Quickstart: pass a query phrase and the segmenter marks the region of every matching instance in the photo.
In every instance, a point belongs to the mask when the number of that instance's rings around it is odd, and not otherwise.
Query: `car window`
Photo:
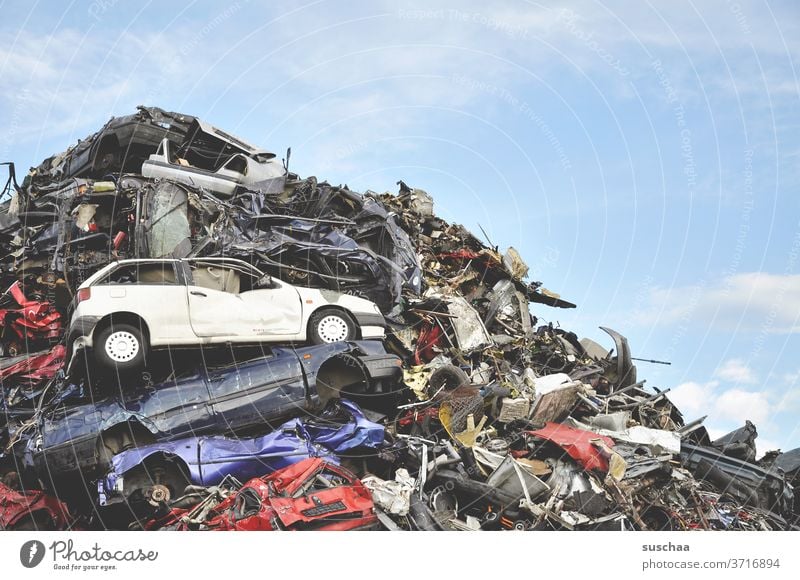
[[[240,274],[232,269],[223,267],[215,264],[208,264],[198,263],[196,264],[190,264],[190,268],[194,285],[203,288],[234,294],[239,294],[240,290]]]
[[[160,182],[149,195],[147,204],[149,216],[146,238],[149,256],[154,258],[186,255],[186,251],[192,247],[189,240],[191,232],[188,217],[188,196],[185,189],[169,182]]]
[[[243,266],[228,265],[223,263],[196,261],[189,264],[194,286],[236,294],[247,292],[256,288],[259,276],[247,267]]]
[[[172,285],[178,283],[175,273],[175,270],[172,262],[149,263],[134,263],[121,266],[114,270],[103,280],[97,285],[110,284],[151,285]]]
[[[247,175],[247,163],[245,158],[240,155],[236,155],[231,158],[224,166],[225,169],[236,172],[243,175]]]

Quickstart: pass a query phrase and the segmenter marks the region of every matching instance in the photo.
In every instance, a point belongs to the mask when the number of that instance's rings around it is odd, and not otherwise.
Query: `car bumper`
[[[92,347],[92,333],[97,323],[101,320],[101,316],[80,316],[72,321],[69,330],[67,338],[67,344],[73,344],[73,354],[77,349],[87,347]]]
[[[385,338],[387,324],[384,318],[381,314],[371,313],[354,313],[353,315],[360,328],[360,334],[362,339],[381,339]]]

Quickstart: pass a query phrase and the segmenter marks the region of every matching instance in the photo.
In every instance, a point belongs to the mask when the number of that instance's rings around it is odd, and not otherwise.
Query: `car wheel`
[[[127,490],[125,494],[127,503],[136,510],[148,506],[155,508],[181,497],[185,489],[190,483],[183,470],[173,463],[165,461],[147,461],[133,469],[125,475],[124,480]]]
[[[125,371],[141,368],[145,364],[148,345],[144,334],[140,329],[130,324],[112,323],[99,332],[94,343],[94,353],[99,364],[112,370]]]
[[[356,337],[356,324],[350,316],[342,311],[326,309],[315,312],[311,317],[309,321],[308,335],[310,340],[313,344],[324,344],[352,340]]]

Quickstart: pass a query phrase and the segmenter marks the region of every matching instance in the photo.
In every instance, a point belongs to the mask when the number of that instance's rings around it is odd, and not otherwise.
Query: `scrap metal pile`
[[[687,422],[663,391],[638,378],[627,339],[607,327],[611,349],[537,319],[546,309],[576,306],[528,279],[528,266],[513,247],[502,253],[461,226],[437,218],[430,195],[398,181],[399,194],[360,193],[290,173],[284,161],[192,116],[141,107],[135,115],[113,119],[98,132],[31,170],[20,185],[11,164],[0,210],[0,386],[0,529],[134,528],[188,530],[361,529],[462,530],[797,530],[800,501],[793,490],[800,482],[800,450],[771,452],[756,461],[756,428],[751,423],[712,442],[700,417]],[[193,260],[219,258],[244,261],[265,276],[297,287],[320,288],[333,304],[341,292],[376,303],[385,320],[385,339],[320,345],[278,344],[203,346],[200,356],[170,348],[149,358],[141,374],[103,373],[74,341],[85,323],[72,317],[91,276],[114,261],[132,259]],[[232,396],[255,382],[262,385],[234,404]],[[178,278],[138,284],[182,283]]]

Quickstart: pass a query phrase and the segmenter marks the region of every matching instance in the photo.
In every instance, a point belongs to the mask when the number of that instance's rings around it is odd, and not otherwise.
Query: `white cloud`
[[[638,319],[640,323],[649,324],[696,323],[705,326],[715,326],[718,330],[770,334],[792,334],[800,332],[800,274],[781,275],[764,272],[752,272],[736,274],[724,277],[714,284],[701,283],[693,285],[669,288],[656,288],[650,291],[649,306],[643,309]]]
[[[757,425],[765,423],[769,419],[771,412],[771,407],[765,393],[744,390],[735,388],[721,393],[711,408],[713,417],[738,423],[743,423],[748,419]]]
[[[21,36],[14,43],[0,46],[0,70],[5,81],[0,88],[0,107],[12,113],[4,128],[16,144],[40,141],[43,135],[48,139],[65,136],[65,144],[98,128],[112,116],[131,113],[134,106],[151,97],[158,98],[160,88],[171,87],[193,73],[188,66],[176,66],[177,57],[170,55],[174,44],[156,32],[135,34],[128,30],[109,36],[93,34],[63,28],[49,34]],[[177,33],[169,40],[176,41]]]
[[[741,359],[728,359],[718,367],[715,373],[715,377],[738,384],[753,384],[759,381],[754,371]]]
[[[771,439],[766,439],[760,436],[756,440],[757,458],[761,458],[766,452],[780,449],[785,451],[781,444]]]
[[[749,391],[738,388],[722,389],[719,381],[713,380],[705,383],[695,382],[685,382],[672,389],[667,396],[678,408],[688,421],[708,414],[707,426],[710,433],[722,434],[730,430],[720,429],[718,425],[740,425],[749,420],[756,424],[764,423],[770,418],[772,407],[766,392]]]
[[[708,414],[709,410],[713,408],[714,393],[719,383],[716,381],[711,381],[706,383],[690,382],[683,383],[672,389],[667,396],[678,408],[689,421],[703,415]]]

